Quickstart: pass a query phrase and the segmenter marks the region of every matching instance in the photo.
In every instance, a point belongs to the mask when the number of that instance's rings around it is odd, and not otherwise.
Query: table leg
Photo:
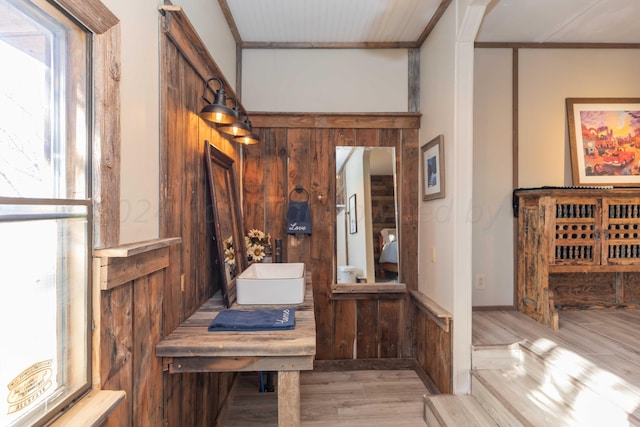
[[[279,371],[277,388],[278,392],[278,427],[300,427],[300,376],[299,371]]]

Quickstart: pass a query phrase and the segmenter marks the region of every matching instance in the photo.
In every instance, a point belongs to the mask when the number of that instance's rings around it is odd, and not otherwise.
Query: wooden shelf
[[[93,265],[95,282],[100,290],[109,290],[151,273],[167,267],[169,263],[169,247],[181,243],[181,238],[174,238],[157,239],[129,244],[111,248],[98,249],[94,250],[94,256]]]
[[[430,298],[418,291],[411,290],[411,295],[420,309],[422,311],[433,318],[436,322],[445,332],[449,332],[451,319],[454,316]]]

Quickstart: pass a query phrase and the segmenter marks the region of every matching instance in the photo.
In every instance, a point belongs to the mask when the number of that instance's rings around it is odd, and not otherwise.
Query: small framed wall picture
[[[433,200],[445,197],[445,177],[444,168],[445,164],[444,151],[444,139],[443,135],[439,135],[421,147],[422,161],[422,175],[423,201]]]

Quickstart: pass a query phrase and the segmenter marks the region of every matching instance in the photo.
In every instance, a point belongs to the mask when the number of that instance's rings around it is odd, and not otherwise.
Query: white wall
[[[347,265],[347,245],[346,247],[348,230],[347,227],[347,222],[346,208],[341,210],[337,213],[336,224],[336,260],[337,266],[342,266]],[[342,238],[339,236],[345,236]]]
[[[182,7],[205,45],[232,88],[236,89],[236,44],[225,18],[218,1],[206,0],[173,0],[173,4]]]
[[[422,146],[438,135],[444,135],[445,164],[445,184],[450,183],[453,178],[452,172],[455,159],[449,154],[454,132],[453,102],[454,98],[455,7],[449,7],[434,30],[423,45],[420,55],[421,71],[420,85],[421,113],[420,145]],[[444,199],[438,199],[426,202],[419,200],[419,231],[418,264],[419,290],[433,299],[449,311],[453,311],[452,262],[453,249],[451,236],[453,228],[451,194],[450,190]],[[435,262],[431,256],[435,251]],[[424,190],[420,186],[420,195]]]
[[[103,0],[104,4],[119,18],[121,31],[121,129],[121,243],[125,243],[156,238],[159,234],[159,65],[159,7],[164,1]],[[208,48],[230,82],[235,82],[235,45],[225,22],[220,22],[221,11],[217,2],[185,0],[185,11]]]
[[[358,269],[357,276],[367,275],[367,258],[366,243],[367,233],[365,225],[365,212],[371,212],[365,209],[365,180],[364,147],[359,147],[354,149],[344,168],[345,173],[344,180],[347,209],[349,212],[347,216],[347,228],[346,232],[347,242],[347,254],[348,264]],[[352,234],[349,225],[353,215],[356,215],[357,225],[357,232]],[[356,213],[349,211],[351,206],[350,199],[354,194],[356,197]]]
[[[514,256],[513,249],[512,178],[513,169],[512,132],[512,49],[475,49],[474,119],[473,208],[472,216],[473,226],[473,274],[474,284],[478,283],[480,274],[484,277],[486,289],[480,290],[473,287],[473,306],[513,306],[514,275],[513,262]]]
[[[640,79],[637,74],[640,67],[640,51],[636,49],[606,50],[560,49],[520,50],[519,107],[519,187],[535,187],[545,185],[572,185],[571,168],[565,101],[566,97],[640,97]]]
[[[519,132],[518,187],[559,186],[572,185],[571,167],[565,99],[569,97],[640,97],[640,82],[635,71],[640,69],[640,51],[635,49],[606,50],[602,49],[519,49],[519,102],[518,109]],[[513,259],[514,255],[513,232],[513,219],[511,207],[512,181],[512,106],[512,61],[510,49],[476,49],[475,78],[474,165],[473,267],[474,279],[479,272],[487,274],[486,291],[473,291],[473,304],[477,306],[513,305],[514,295]]]
[[[159,104],[158,7],[163,1],[148,2],[150,1],[134,2],[126,0],[103,0],[104,4],[120,19],[121,37],[121,78],[120,82],[121,98],[121,215],[120,242],[124,243],[155,238],[159,236]]]
[[[408,108],[408,55],[406,49],[366,49],[362,50],[350,49],[244,49],[242,79],[243,106],[250,111],[309,112],[406,112]]]
[[[423,145],[439,134],[444,134],[446,198],[420,203],[419,236],[419,289],[453,314],[454,326],[452,334],[453,356],[453,390],[456,394],[470,392],[471,344],[472,252],[473,120],[473,85],[474,53],[473,44],[488,0],[457,0],[451,4],[421,49],[421,144]]]
[[[453,1],[421,48],[421,75],[420,80],[421,118],[420,145],[422,146],[441,133],[444,137],[444,146],[445,198],[419,202],[418,287],[421,292],[434,300],[453,315],[454,323],[452,342],[453,350],[453,388],[455,393],[468,391],[458,387],[457,359],[460,355],[469,353],[469,345],[459,344],[456,336],[459,320],[461,325],[465,325],[470,317],[470,313],[456,313],[456,289],[454,269],[455,244],[454,239],[458,206],[455,201],[456,190],[455,186],[457,161],[455,154],[456,136],[455,119],[456,69],[456,26],[457,6]],[[462,369],[468,373],[470,364]],[[424,192],[421,185],[420,195]],[[422,176],[420,182],[424,181]]]

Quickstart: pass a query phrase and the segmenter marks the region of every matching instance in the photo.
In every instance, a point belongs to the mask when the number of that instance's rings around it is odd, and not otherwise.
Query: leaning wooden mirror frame
[[[213,270],[221,284],[221,290],[223,301],[226,307],[230,307],[236,299],[236,278],[246,267],[247,259],[245,254],[242,219],[239,199],[233,167],[234,161],[206,140],[206,156],[214,226],[213,240],[215,245]]]

